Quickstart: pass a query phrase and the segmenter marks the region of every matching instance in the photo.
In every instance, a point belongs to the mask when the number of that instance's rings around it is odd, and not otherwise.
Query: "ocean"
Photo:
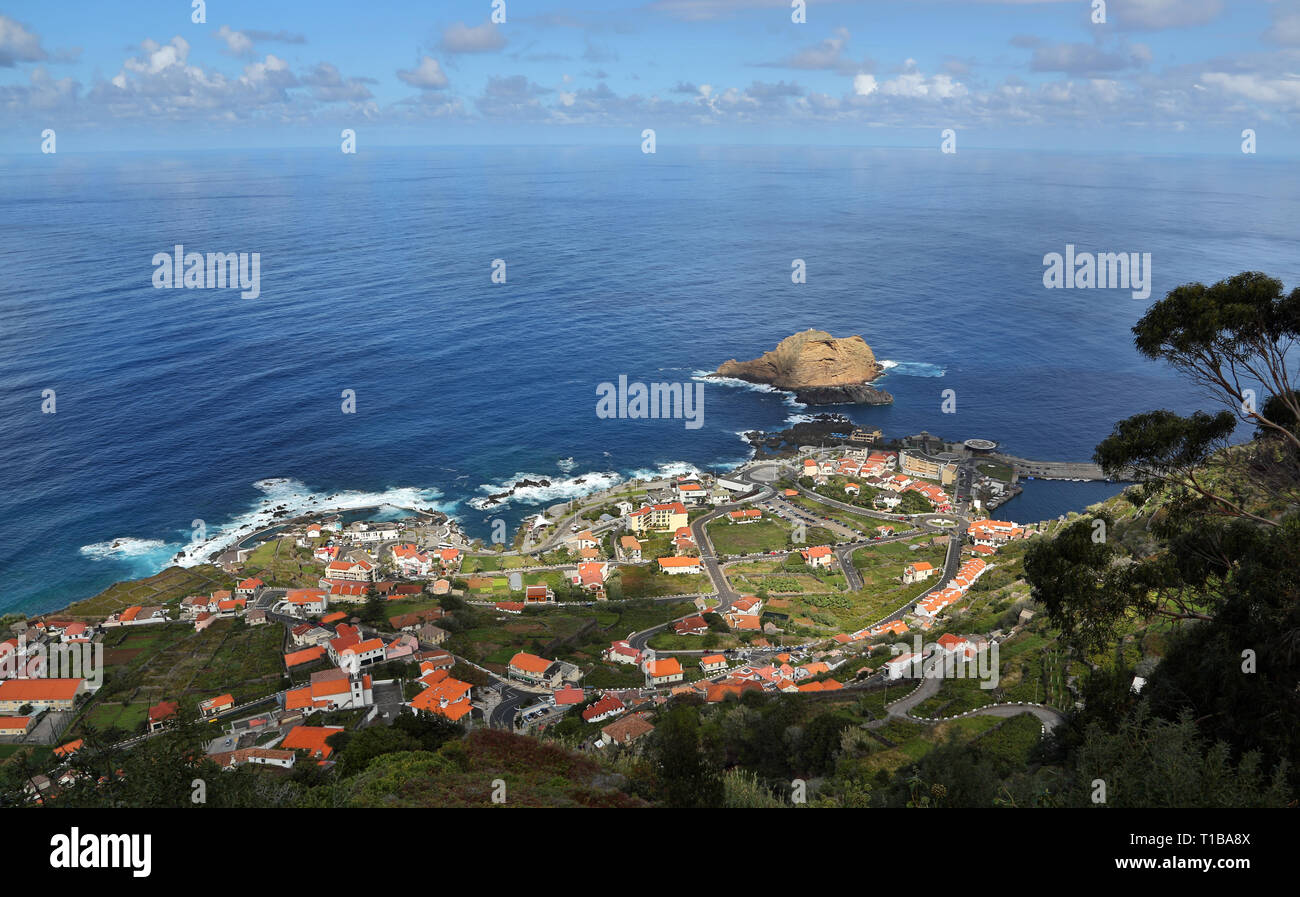
[[[877,384],[895,395],[892,407],[831,407],[894,437],[926,430],[952,438],[985,437],[1024,457],[1083,460],[1121,417],[1158,406],[1184,412],[1205,404],[1195,388],[1133,350],[1129,329],[1149,303],[1177,284],[1257,269],[1300,283],[1293,232],[1300,199],[1295,166],[1258,156],[1186,157],[886,149],[663,146],[652,156],[630,147],[373,149],[353,156],[319,150],[0,157],[0,540],[5,546],[0,611],[42,612],[161,568],[201,530],[216,546],[277,508],[434,506],[457,516],[471,535],[619,479],[675,470],[727,468],[749,456],[741,431],[777,428],[809,411],[782,394],[738,384],[706,384],[701,428],[676,420],[598,419],[596,384],[618,381],[693,383],[724,360],[754,358],[793,332],[810,327],[863,336],[889,370]],[[1135,300],[1128,290],[1045,290],[1043,256],[1069,244],[1083,251],[1152,253],[1152,297]],[[238,289],[155,289],[153,258],[179,244],[189,251],[260,253],[260,296],[245,300]],[[1002,513],[1015,519],[1051,517],[1095,500],[1096,490],[1033,484]],[[482,499],[523,477],[550,481],[491,508]],[[805,260],[807,283],[791,283],[792,260]],[[493,283],[493,260],[505,261],[505,283]],[[944,390],[953,390],[955,413],[943,413]],[[342,412],[350,389],[356,413]]]

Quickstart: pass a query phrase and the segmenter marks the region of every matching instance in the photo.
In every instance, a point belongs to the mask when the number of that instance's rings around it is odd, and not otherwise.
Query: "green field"
[[[485,600],[500,601],[522,598],[523,592],[510,590],[509,574],[495,575],[473,574],[476,579],[487,580],[488,585],[476,585],[469,590],[469,596]],[[561,570],[528,571],[520,575],[523,585],[547,585],[555,591],[558,599],[563,600],[570,590]]]
[[[814,575],[803,564],[795,564],[793,570],[787,570],[781,558],[729,564],[726,569],[727,578],[734,588],[743,593],[756,594],[761,591],[777,594],[821,593],[841,591],[845,585],[844,577],[839,573]],[[795,561],[799,556],[792,556]]]
[[[1069,673],[1067,659],[1051,632],[1028,629],[998,645],[999,674],[994,688],[982,689],[980,680],[972,674],[965,678],[944,678],[939,693],[923,702],[913,711],[917,716],[937,717],[950,716],[991,704],[1018,701],[1038,703],[1059,708],[1071,707],[1073,699],[1064,683]]]
[[[805,495],[801,495],[785,499],[812,513],[833,520],[845,526],[863,533],[872,533],[883,521],[879,519],[852,513],[817,501]]]
[[[467,574],[486,572],[507,571],[533,565],[536,563],[532,558],[518,555],[496,556],[488,555],[471,555],[464,557],[460,573]]]
[[[241,568],[246,577],[257,576],[269,585],[282,587],[311,588],[316,586],[324,571],[324,565],[313,558],[310,549],[301,547],[291,538],[282,538],[260,544]]]
[[[703,573],[697,574],[669,574],[657,572],[651,565],[620,567],[617,575],[621,582],[623,598],[632,599],[696,594],[712,592],[712,586],[708,576]]]
[[[861,482],[861,478],[851,478],[837,475],[829,477],[827,484],[809,486],[814,492],[825,497],[847,504],[860,506],[866,509],[872,509],[874,499],[881,491]],[[844,487],[850,482],[857,482],[861,490],[856,496],[845,492]]]
[[[846,581],[842,575],[822,579],[809,575],[780,570],[773,562],[766,561],[729,567],[729,575],[737,588],[764,587],[772,594],[779,594],[789,605],[778,609],[789,617],[788,630],[811,635],[853,631],[875,621],[912,601],[934,583],[933,579],[925,583],[903,584],[899,580],[906,565],[915,561],[928,560],[936,566],[942,566],[944,549],[927,545],[912,552],[907,545],[927,543],[929,536],[905,542],[882,543],[857,550],[852,557],[863,579],[863,588],[854,592],[845,591]],[[797,585],[800,591],[791,595],[790,585]]]
[[[93,597],[73,604],[57,615],[61,618],[92,618],[96,621],[131,606],[163,605],[176,603],[191,594],[209,594],[214,591],[234,588],[234,579],[213,565],[201,565],[191,568],[171,567],[153,576],[133,581],[117,583]]]
[[[703,635],[678,635],[670,629],[653,635],[648,643],[649,647],[661,650],[721,651],[740,645],[740,640],[730,633],[720,633],[710,632]],[[683,658],[683,664],[688,667],[696,662],[696,658]]]
[[[499,621],[493,611],[477,608],[457,612],[457,619],[468,619],[468,625],[453,634],[445,646],[454,653],[502,674],[511,656],[521,651],[567,660],[586,668],[607,666],[599,657],[612,641],[624,639],[631,633],[686,615],[695,609],[690,602],[627,601],[584,607],[570,606],[530,609],[517,616],[509,615]],[[611,675],[619,672],[618,665],[609,665]],[[634,671],[637,683],[644,677]],[[622,681],[604,684],[630,684]]]
[[[789,543],[790,528],[777,519],[766,516],[756,522],[739,524],[726,519],[712,521],[707,525],[708,535],[718,553],[724,555],[735,555],[786,549]]]
[[[202,633],[195,633],[189,624],[129,627],[109,631],[105,638],[105,663],[107,668],[104,685],[84,707],[74,729],[86,723],[99,727],[115,727],[134,733],[142,729],[148,707],[163,700],[192,699],[198,701],[230,691],[238,703],[274,693],[285,685],[282,656],[283,628],[273,625],[248,627],[236,619],[217,620]]]
[[[1014,475],[1012,468],[1008,465],[994,462],[981,462],[976,465],[979,473],[988,477],[1006,482],[1011,482]]]

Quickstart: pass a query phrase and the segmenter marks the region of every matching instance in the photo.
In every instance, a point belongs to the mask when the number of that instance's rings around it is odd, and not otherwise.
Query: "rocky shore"
[[[772,457],[793,454],[802,445],[830,446],[843,444],[856,425],[845,416],[831,413],[821,413],[808,420],[799,422],[784,430],[773,432],[755,430],[745,433],[744,438],[754,448],[754,458]]]

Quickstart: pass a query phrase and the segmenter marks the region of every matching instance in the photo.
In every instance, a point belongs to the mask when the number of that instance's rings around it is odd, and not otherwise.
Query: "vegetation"
[[[192,594],[209,594],[214,591],[234,588],[234,579],[212,565],[200,565],[190,568],[172,567],[144,579],[117,583],[93,597],[73,604],[59,614],[62,618],[92,620],[97,621],[131,606],[171,605]]]
[[[105,678],[102,686],[84,706],[71,731],[76,735],[93,728],[122,738],[143,731],[148,708],[161,701],[191,697],[198,701],[230,691],[238,703],[270,695],[286,686],[282,656],[283,630],[277,626],[250,627],[236,619],[219,619],[199,634],[187,623],[111,629],[105,637]]]
[[[1182,416],[1161,409],[1125,419],[1097,449],[1095,460],[1109,472],[1133,471],[1144,483],[1127,497],[1143,515],[1121,520],[1107,514],[1077,520],[1029,551],[1024,564],[1035,593],[1069,644],[1093,653],[1124,648],[1136,623],[1167,625],[1163,657],[1139,696],[1126,687],[1136,668],[1124,653],[1114,672],[1090,678],[1087,702],[1060,737],[1082,780],[1098,757],[1112,758],[1117,776],[1140,767],[1140,759],[1111,751],[1126,739],[1149,745],[1149,756],[1177,763],[1178,789],[1168,796],[1189,805],[1212,805],[1210,785],[1269,803],[1277,799],[1276,778],[1284,775],[1291,795],[1299,782],[1294,764],[1300,730],[1300,657],[1293,649],[1300,617],[1300,397],[1292,388],[1300,372],[1287,369],[1287,350],[1300,333],[1300,288],[1285,295],[1279,282],[1252,271],[1206,287],[1195,283],[1177,288],[1153,306],[1134,328],[1138,349],[1148,356],[1166,361],[1217,396],[1222,410]],[[1245,446],[1229,443],[1239,424],[1254,424],[1256,439]],[[1257,403],[1258,388],[1268,397]]]

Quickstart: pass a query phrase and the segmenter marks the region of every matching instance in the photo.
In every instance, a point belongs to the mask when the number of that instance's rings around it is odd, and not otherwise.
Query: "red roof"
[[[509,665],[523,671],[537,675],[544,674],[551,664],[548,660],[529,653],[521,652],[513,656]]]
[[[148,709],[148,718],[150,722],[155,722],[170,718],[176,715],[178,708],[178,703],[174,701],[162,701]]]
[[[290,668],[312,662],[324,655],[325,651],[324,647],[320,646],[315,646],[289,653],[284,656],[286,668]]]
[[[73,699],[84,680],[76,678],[52,679],[7,679],[0,683],[0,701],[33,701],[37,702],[54,701],[67,701]]]
[[[621,711],[625,709],[625,705],[616,697],[611,694],[603,697],[598,701],[583,711],[583,720],[589,722],[595,718],[603,716],[607,714]]]
[[[295,750],[308,750],[314,758],[326,759],[331,755],[333,749],[325,743],[327,738],[338,732],[344,731],[343,727],[324,727],[304,726],[300,725],[291,730],[281,743],[281,748]]]
[[[682,674],[683,670],[679,661],[674,657],[661,659],[652,661],[647,664],[647,669],[652,678],[657,678]]]

